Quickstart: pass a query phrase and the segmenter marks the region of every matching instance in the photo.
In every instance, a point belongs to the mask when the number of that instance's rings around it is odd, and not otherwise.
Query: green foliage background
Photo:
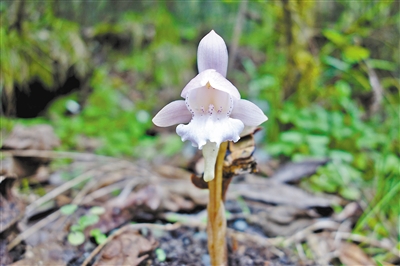
[[[94,152],[114,156],[153,157],[160,152],[167,156],[177,153],[184,147],[177,136],[154,137],[145,133],[152,128],[151,117],[168,102],[179,98],[180,89],[196,74],[196,50],[199,40],[211,29],[217,30],[231,48],[238,36],[238,49],[228,77],[239,89],[244,97],[257,103],[270,119],[264,124],[265,134],[260,148],[273,158],[298,161],[307,158],[330,158],[330,162],[309,179],[302,182],[302,187],[319,192],[337,193],[346,199],[364,202],[365,212],[353,231],[379,238],[399,239],[398,227],[400,194],[399,93],[399,1],[250,1],[246,4],[234,1],[161,1],[157,2],[137,1],[79,1],[25,2],[23,19],[20,30],[12,27],[17,19],[18,4],[1,2],[2,21],[0,31],[2,54],[0,68],[1,73],[0,86],[2,92],[11,95],[14,84],[23,85],[33,78],[38,78],[51,90],[55,70],[51,65],[55,58],[62,63],[61,72],[71,66],[77,66],[80,75],[88,75],[90,67],[94,69],[90,83],[93,90],[83,111],[77,116],[66,116],[64,112],[67,101],[78,100],[78,93],[54,101],[45,116],[30,120],[2,118],[1,125],[3,133],[9,132],[16,123],[30,124],[51,123],[62,141],[62,150],[80,150],[78,139],[82,137],[96,138],[101,144]],[[117,50],[111,41],[100,42],[106,36],[114,36],[124,45]],[[377,261],[384,261],[386,253],[372,252]],[[240,37],[234,28],[241,25]]]

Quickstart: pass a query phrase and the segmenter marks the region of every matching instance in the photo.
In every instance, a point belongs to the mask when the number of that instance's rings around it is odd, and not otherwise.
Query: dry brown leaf
[[[51,126],[47,125],[38,125],[30,127],[25,127],[18,125],[14,127],[14,128],[11,134],[4,142],[1,148],[3,150],[50,150],[59,145],[60,143]],[[23,157],[13,156],[12,169],[10,170],[19,177],[25,177],[35,175],[42,165],[50,162],[49,158]],[[47,178],[48,174],[47,169],[41,169],[37,177],[40,182]]]
[[[334,241],[323,234],[315,234],[311,233],[306,236],[306,237],[308,245],[310,248],[312,252],[314,258],[318,265],[329,265],[329,262],[331,258],[329,254],[331,250],[330,243]]]
[[[157,245],[156,241],[153,239],[148,240],[136,231],[131,230],[125,232],[122,234],[117,236],[113,239],[105,246],[100,255],[100,259],[94,263],[94,266],[99,266],[114,265],[112,266],[127,265],[133,266],[137,265],[148,256],[142,254],[152,251]]]
[[[332,200],[320,197],[307,193],[301,189],[293,186],[267,179],[254,176],[255,175],[247,175],[244,183],[236,184],[231,185],[230,189],[247,199],[275,205],[284,205],[293,206],[302,209],[307,209],[315,207],[330,208],[333,202]]]
[[[275,180],[279,182],[297,182],[302,178],[310,176],[314,174],[320,166],[324,165],[330,160],[326,159],[320,160],[310,160],[299,162],[294,162],[288,163],[277,169],[274,174],[270,178],[271,180]]]
[[[292,221],[288,223],[283,224],[275,221],[274,214],[267,212],[260,212],[256,215],[252,215],[246,220],[251,224],[261,228],[265,234],[269,237],[284,236],[290,236],[299,231],[311,225],[316,221],[308,217],[301,218],[297,218],[294,216],[290,218]],[[276,208],[272,208],[273,211]]]
[[[14,128],[10,136],[6,139],[5,139],[3,144],[2,149],[7,150],[25,150],[29,149],[36,150],[50,150],[55,147],[59,145],[59,141],[54,132],[52,127],[48,125],[38,125],[30,127],[25,127],[18,125],[14,127]]]
[[[122,199],[118,197],[107,201],[104,206],[106,211],[102,214],[98,223],[88,228],[85,232],[89,233],[91,228],[98,228],[103,232],[108,232],[113,229],[120,226],[130,220],[136,215],[140,215],[144,214],[153,215],[163,211],[171,211],[175,212],[180,211],[186,211],[194,209],[196,205],[193,200],[188,200],[191,198],[169,190],[169,186],[166,187],[158,184],[150,184],[141,188],[137,191],[133,191]],[[193,186],[188,179],[182,182]],[[172,183],[181,182],[180,180],[171,180]]]
[[[355,265],[372,266],[376,265],[375,261],[366,255],[364,251],[357,245],[353,243],[346,242],[342,242],[340,247],[339,250],[339,258],[342,263],[346,265],[352,266]]]
[[[25,258],[14,263],[12,266],[40,265],[47,266],[56,266],[54,265],[60,266],[67,265],[67,262],[73,257],[71,250],[69,250],[64,246],[56,242],[45,242],[32,248],[28,248],[24,256]]]
[[[169,192],[167,193],[178,195],[183,198],[191,200],[195,205],[200,206],[205,206],[208,202],[208,191],[199,189],[190,181],[189,176],[187,180],[170,180],[163,182],[161,182],[161,186]]]
[[[353,222],[354,223],[356,223],[360,216],[362,215],[363,211],[359,203],[357,202],[350,202],[345,206],[341,212],[334,215],[334,219],[341,222],[347,220],[349,220]]]
[[[158,165],[160,166],[155,166],[154,169],[157,173],[164,177],[172,179],[177,179],[186,180],[190,177],[191,173],[188,171],[179,167],[168,165]]]
[[[231,185],[228,195],[230,197],[242,196],[246,201],[249,207],[255,210],[256,214],[248,216],[247,221],[252,224],[262,228],[265,234],[271,237],[278,236],[289,236],[315,223],[318,218],[331,215],[333,211],[332,207],[333,201],[328,199],[317,196],[307,193],[301,189],[287,184],[247,174],[244,178],[240,178]]]

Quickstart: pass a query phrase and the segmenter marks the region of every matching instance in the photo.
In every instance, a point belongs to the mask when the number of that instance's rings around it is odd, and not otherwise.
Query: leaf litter
[[[47,173],[42,180],[28,179],[31,195],[35,186],[39,186],[46,190],[46,195],[32,197],[17,190],[23,179],[14,175],[12,167],[2,169],[0,205],[2,209],[0,251],[2,265],[183,265],[210,265],[210,259],[207,252],[206,218],[207,190],[205,185],[198,181],[202,164],[198,157],[184,168],[172,164],[154,165],[141,161],[131,161],[85,153],[53,152],[51,145],[33,153],[29,147],[19,152],[19,157],[35,159],[35,153],[46,163],[66,157],[70,163]],[[372,258],[359,246],[384,249],[393,255],[392,261],[396,261],[395,244],[387,240],[370,239],[350,232],[363,212],[359,203],[343,200],[340,196],[322,194],[314,195],[304,191],[295,184],[299,178],[307,178],[322,162],[310,162],[303,170],[301,164],[274,167],[272,179],[255,174],[257,168],[253,157],[254,147],[253,135],[258,129],[252,129],[236,144],[230,144],[224,167],[225,197],[229,230],[227,235],[229,254],[229,265],[322,265],[342,263],[347,264],[374,264]],[[68,235],[74,232],[81,232],[84,239],[82,244],[74,245],[68,241]],[[5,160],[15,155],[9,148]],[[342,206],[342,212],[334,212],[334,206]],[[291,177],[289,167],[296,167]],[[82,221],[95,217],[89,224]],[[61,177],[67,175],[67,179]]]

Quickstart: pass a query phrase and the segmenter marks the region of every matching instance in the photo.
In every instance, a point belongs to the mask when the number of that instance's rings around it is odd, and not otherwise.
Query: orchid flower
[[[202,150],[205,161],[204,180],[207,182],[214,179],[214,169],[219,147],[222,142],[229,141],[237,142],[240,138],[240,134],[245,126],[257,126],[269,119],[264,114],[261,109],[251,102],[242,99],[238,90],[226,77],[228,62],[228,54],[226,45],[224,40],[213,30],[200,41],[197,54],[199,74],[195,77],[186,85],[181,93],[181,97],[185,99],[171,102],[158,112],[152,121],[156,125],[162,127],[172,126],[178,124],[176,131],[183,141],[190,140],[195,147]]]

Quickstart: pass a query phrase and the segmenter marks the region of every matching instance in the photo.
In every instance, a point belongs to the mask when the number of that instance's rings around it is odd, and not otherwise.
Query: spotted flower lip
[[[245,126],[257,126],[269,119],[264,114],[261,109],[251,102],[242,99],[238,90],[230,81],[225,78],[228,62],[228,58],[227,49],[225,43],[221,37],[212,30],[200,42],[198,49],[198,64],[199,74],[190,81],[184,88],[181,93],[181,97],[186,100],[178,100],[170,103],[160,110],[153,119],[153,123],[158,126],[164,127],[179,124],[176,129],[177,134],[182,138],[182,142],[188,140],[192,142],[192,145],[202,150],[205,158],[205,166],[204,181],[211,181],[214,177],[214,168],[219,146],[222,142],[229,141],[238,141],[241,133]]]

